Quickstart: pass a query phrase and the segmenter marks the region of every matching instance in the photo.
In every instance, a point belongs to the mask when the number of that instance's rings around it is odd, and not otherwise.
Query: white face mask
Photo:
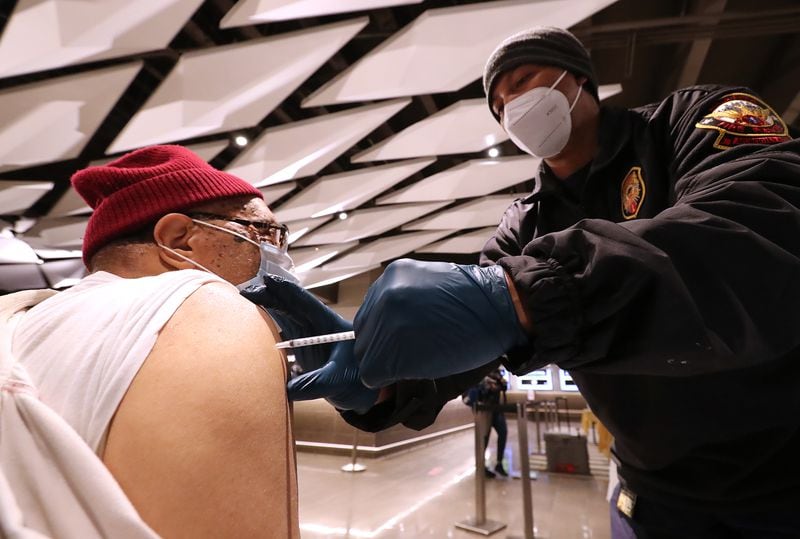
[[[244,235],[214,224],[192,219],[195,223],[219,230],[238,237],[258,247],[260,252],[260,266],[255,276],[251,279],[238,285],[237,289],[242,290],[252,284],[262,284],[264,275],[274,275],[299,284],[299,280],[294,274],[294,265],[290,256],[282,249],[268,242],[256,242]],[[213,274],[215,273],[193,260],[162,244],[157,244],[161,247],[198,268]]]
[[[504,128],[513,142],[522,150],[536,157],[543,158],[553,157],[562,151],[568,142],[571,131],[571,113],[582,93],[580,88],[571,106],[564,94],[554,89],[567,73],[566,69],[550,88],[536,87],[514,99],[505,106],[503,120]]]

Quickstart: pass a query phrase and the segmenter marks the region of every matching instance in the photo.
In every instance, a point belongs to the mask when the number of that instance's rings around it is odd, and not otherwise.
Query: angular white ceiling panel
[[[48,213],[48,217],[56,217],[82,215],[90,213],[92,210],[85,202],[76,191],[70,187],[51,209]],[[185,145],[185,147],[191,150],[204,160],[209,162],[224,149],[228,146],[228,140],[222,140],[195,144]],[[118,159],[121,155],[89,162],[89,166],[99,166],[107,164],[112,161]]]
[[[342,244],[333,244],[326,246],[292,248],[289,253],[294,263],[296,273],[303,273],[309,270],[320,266],[332,258],[343,252],[348,250],[357,245],[357,242],[349,242]]]
[[[51,288],[62,288],[74,285],[83,277],[88,273],[81,259],[68,259],[66,260],[58,260],[46,262],[41,265],[41,270],[48,282]]]
[[[360,274],[370,271],[379,267],[379,265],[374,266],[359,268],[339,272],[329,271],[319,268],[314,268],[304,273],[297,274],[301,283],[306,289],[310,289],[335,283]]]
[[[207,162],[211,161],[223,150],[228,146],[229,142],[226,138],[222,140],[216,140],[202,143],[192,144],[181,144],[181,145],[197,154],[201,158]],[[117,155],[107,157],[91,161],[88,166],[101,166],[109,163],[125,155],[125,152]]]
[[[264,196],[265,202],[270,206],[277,200],[294,190],[297,186],[297,182],[287,182],[266,187],[258,188]]]
[[[412,100],[404,99],[360,107],[267,129],[230,163],[226,171],[241,177],[258,186],[268,185],[315,174],[353,145],[409,104]]]
[[[270,22],[296,19],[386,7],[390,6],[420,3],[424,0],[279,0],[239,0],[225,15],[220,23],[220,29],[251,25],[255,25]]]
[[[469,5],[428,10],[399,32],[387,40],[348,69],[315,92],[302,103],[304,107],[321,106],[330,104],[452,91],[458,90],[481,76],[486,60],[498,43],[510,35],[538,24],[569,28],[617,0],[511,0],[478,3]]]
[[[361,169],[322,177],[283,204],[275,213],[278,221],[289,221],[303,218],[318,217],[352,209],[433,163],[436,159],[420,159],[398,163]]]
[[[40,266],[33,264],[0,264],[0,290],[16,291],[27,289],[41,289],[49,286],[39,268]]]
[[[82,245],[82,239],[89,219],[76,217],[49,219],[47,218],[40,219],[37,223],[23,234],[22,238],[35,248],[43,248],[80,249]]]
[[[215,140],[207,142],[194,144],[189,144],[183,145],[188,149],[192,151],[207,162],[211,161],[228,146],[229,142],[226,138],[222,140]]]
[[[53,186],[52,182],[10,181],[0,181],[0,215],[18,215],[24,212],[45,194],[51,190]]]
[[[42,262],[32,248],[26,242],[9,235],[0,235],[0,264],[37,264]]]
[[[508,140],[508,136],[503,129],[495,120],[489,111],[485,98],[476,98],[459,101],[421,121],[412,125],[383,141],[353,156],[351,162],[362,162],[380,160],[402,159],[412,157],[477,152]]]
[[[423,253],[452,254],[468,254],[480,252],[490,237],[494,235],[497,228],[493,226],[472,231],[418,248],[414,252]]]
[[[450,200],[483,196],[521,183],[535,175],[541,160],[530,156],[514,156],[497,159],[480,159],[465,162],[419,181],[400,191],[378,199],[378,204]]]
[[[382,160],[404,159],[424,156],[479,152],[506,141],[508,137],[504,130],[491,114],[484,97],[459,101],[427,118],[408,127],[398,133],[355,155],[350,160],[355,163]],[[601,101],[622,91],[621,84],[609,84],[598,87],[598,94]]]
[[[402,234],[386,238],[382,238],[361,246],[337,259],[323,266],[323,269],[330,271],[342,271],[362,267],[378,265],[385,261],[400,257],[422,246],[427,245],[452,232],[446,231],[415,232]]]
[[[519,195],[493,195],[471,201],[438,213],[402,227],[402,230],[452,230],[493,226],[498,225],[505,211]]]
[[[292,245],[303,236],[309,232],[330,221],[330,216],[311,219],[306,219],[285,223],[289,228],[289,236],[288,243]]]
[[[0,38],[0,78],[81,63],[165,48],[201,4],[203,0],[113,0],[93,1],[59,0],[19,0]]]
[[[0,171],[77,157],[80,152],[141,67],[141,62],[61,77],[11,88],[0,92]]]
[[[131,120],[109,148],[108,154],[148,145],[180,140],[254,125],[281,103],[284,99],[367,24],[368,18],[361,18],[262,39],[186,53],[142,108]]]
[[[438,209],[447,203],[436,203],[397,205],[390,207],[378,207],[352,212],[348,218],[343,220],[337,220],[307,235],[296,243],[297,246],[329,244],[330,243],[344,243],[380,234]]]

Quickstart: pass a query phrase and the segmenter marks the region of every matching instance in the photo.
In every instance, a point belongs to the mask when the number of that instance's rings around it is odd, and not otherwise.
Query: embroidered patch
[[[642,179],[641,167],[632,167],[623,180],[621,186],[621,203],[622,215],[626,220],[636,218],[638,214],[645,197],[646,191],[644,180]]]
[[[773,144],[784,141],[790,140],[786,125],[777,113],[756,97],[745,93],[733,93],[725,96],[712,112],[703,117],[694,127],[701,129],[712,129],[718,131],[719,135],[713,144],[715,148],[724,150],[742,144]]]

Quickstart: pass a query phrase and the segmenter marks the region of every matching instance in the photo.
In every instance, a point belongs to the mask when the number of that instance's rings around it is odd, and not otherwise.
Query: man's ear
[[[588,81],[588,77],[584,75],[579,75],[581,76],[576,76],[576,81],[579,86],[583,87],[586,82]]]
[[[160,218],[154,226],[153,235],[156,244],[166,247],[191,259],[195,258],[192,246],[195,242],[191,241],[197,233],[197,228],[189,216],[177,213],[170,213]],[[164,248],[158,248],[159,256],[162,263],[169,267],[177,269],[194,269],[195,266]]]

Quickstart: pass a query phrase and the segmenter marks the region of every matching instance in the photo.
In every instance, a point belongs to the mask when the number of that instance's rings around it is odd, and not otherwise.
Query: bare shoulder
[[[162,536],[293,537],[297,526],[296,486],[293,445],[285,387],[286,375],[284,356],[275,348],[277,330],[269,317],[259,308],[240,296],[235,288],[222,282],[202,286],[181,305],[165,327],[118,409],[110,429],[104,460],[146,522]]]

